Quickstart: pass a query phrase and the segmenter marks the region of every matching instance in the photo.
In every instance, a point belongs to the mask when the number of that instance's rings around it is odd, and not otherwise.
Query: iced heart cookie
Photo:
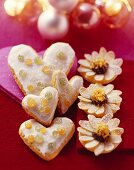
[[[50,125],[53,119],[55,111],[57,106],[58,100],[58,92],[55,88],[51,87],[45,87],[40,94],[40,96],[35,96],[37,95],[30,94],[24,97],[22,101],[22,105],[24,109],[29,115],[33,117],[40,122],[45,125]]]
[[[74,61],[75,55],[74,51],[73,50],[69,45],[70,44],[62,43],[55,43],[47,49],[43,57],[43,59],[40,57],[38,55],[30,46],[24,45],[18,45],[12,48],[9,54],[8,59],[8,63],[12,73],[17,83],[22,91],[23,91],[24,95],[30,94],[34,94],[39,95],[43,88],[48,87],[46,86],[51,86],[51,81],[53,70],[60,69],[66,73],[67,75],[71,68]]]
[[[58,108],[60,112],[64,114],[74,102],[77,98],[79,94],[79,90],[83,85],[83,81],[82,77],[78,76],[76,76],[72,77],[68,82],[68,80],[64,72],[60,71],[58,71],[58,70],[54,72],[52,78],[52,83],[54,87],[58,90],[59,96]]]
[[[45,160],[49,161],[55,158],[63,148],[69,141],[72,137],[74,133],[75,129],[75,126],[73,122],[69,119],[65,117],[59,118],[61,117],[56,117],[58,118],[55,118],[51,126],[48,128],[45,127],[33,119],[31,119],[21,124],[20,128],[19,129],[19,134],[22,139],[27,146],[31,149],[38,155]]]
[[[124,129],[117,126],[120,124],[120,120],[116,118],[113,118],[112,120],[112,116],[111,114],[107,114],[102,118],[96,118],[96,117],[92,115],[88,115],[88,119],[90,120],[80,120],[79,123],[80,127],[78,127],[79,136],[79,140],[82,145],[88,150],[92,152],[97,156],[104,153],[108,153],[113,151],[122,141],[121,135],[123,134],[124,130]]]
[[[107,84],[113,81],[116,77],[122,73],[121,64],[122,66],[123,60],[120,58],[115,59],[115,54],[113,51],[109,51],[107,52],[105,48],[101,48],[99,52],[93,51],[91,55],[89,54],[85,54],[85,59],[82,59],[77,62],[81,65],[80,66],[78,69],[79,73],[88,81],[92,83],[96,83]]]
[[[58,42],[56,43],[51,45],[45,52],[43,57],[44,63],[48,63],[46,64],[51,65],[53,66],[55,70],[61,70],[67,75],[69,72],[74,62],[75,54],[74,50],[73,50],[69,44],[65,43]]]

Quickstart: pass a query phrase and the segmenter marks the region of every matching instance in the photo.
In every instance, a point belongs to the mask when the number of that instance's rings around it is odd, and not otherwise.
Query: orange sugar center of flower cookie
[[[108,64],[104,58],[100,57],[93,59],[90,63],[90,68],[97,74],[103,74],[107,71],[108,65]]]
[[[104,105],[102,104],[106,103],[106,97],[105,93],[103,89],[97,88],[99,89],[95,89],[92,94],[91,97],[92,103],[99,106]]]
[[[110,131],[108,127],[109,126],[103,123],[99,123],[97,126],[96,130],[94,131],[93,135],[95,139],[101,142],[103,142],[107,140],[108,140],[108,139],[110,136]]]

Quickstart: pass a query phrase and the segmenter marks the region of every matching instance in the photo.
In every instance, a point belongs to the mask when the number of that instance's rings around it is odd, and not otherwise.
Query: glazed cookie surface
[[[45,125],[50,125],[53,119],[57,105],[58,101],[58,92],[55,88],[51,87],[46,87],[41,91],[40,96],[35,96],[37,95],[30,94],[24,97],[22,101],[22,105],[24,109],[29,115],[33,117],[40,122]]]
[[[92,115],[88,115],[88,119],[90,120],[80,120],[79,123],[80,127],[78,127],[79,136],[79,140],[82,145],[88,150],[92,152],[97,156],[104,153],[108,153],[113,151],[122,141],[121,135],[124,133],[124,129],[119,127],[118,126],[120,122],[120,120],[116,118],[113,118],[112,120],[112,115],[110,114],[108,114],[102,118],[96,118],[96,117]]]
[[[113,81],[116,77],[122,73],[122,71],[121,67],[123,63],[123,60],[120,58],[115,58],[115,54],[113,51],[109,51],[107,52],[105,48],[101,47],[99,52],[93,51],[91,55],[89,54],[85,54],[85,59],[81,59],[77,62],[81,65],[80,66],[78,69],[78,72],[88,81],[92,83],[96,83],[107,84]]]
[[[114,90],[114,85],[111,84],[103,86],[104,85],[98,84],[90,84],[89,87],[85,88],[86,87],[81,87],[79,91],[80,92],[80,96],[77,97],[81,100],[80,101],[78,104],[78,107],[82,110],[86,112],[88,114],[94,115],[97,117],[102,117],[107,114],[111,113],[112,114],[116,113],[120,108],[120,105],[122,101],[122,98],[119,96],[123,93],[119,90]]]
[[[74,102],[77,98],[79,94],[79,90],[83,85],[83,81],[82,77],[78,76],[76,76],[72,77],[68,82],[68,80],[64,72],[60,71],[56,71],[53,73],[52,80],[53,87],[55,87],[58,91],[59,97],[58,108],[60,112],[64,114]]]
[[[47,49],[43,57],[44,58],[39,57],[36,51],[29,46],[25,45],[18,45],[13,47],[10,52],[8,58],[8,63],[12,73],[17,83],[24,94],[25,95],[30,94],[34,94],[39,95],[42,90],[43,89],[48,86],[51,86],[51,80],[53,71],[57,69],[60,69],[66,73],[67,75],[70,70],[74,61],[75,55],[75,53],[69,44],[63,43],[55,43]]]
[[[61,117],[56,117],[58,118],[55,118],[51,126],[48,128],[45,127],[33,119],[31,119],[22,123],[19,129],[19,134],[22,139],[27,146],[31,149],[38,155],[43,159],[48,161],[54,159],[59,153],[63,148],[69,141],[72,137],[74,133],[75,129],[74,123],[69,119],[65,117],[59,118]]]
[[[51,45],[45,52],[43,57],[44,63],[47,63],[49,65],[53,65],[55,69],[55,70],[59,70],[63,71],[66,75],[68,74],[74,62],[75,54],[74,50],[73,50],[69,44],[65,43],[58,42],[56,43]]]

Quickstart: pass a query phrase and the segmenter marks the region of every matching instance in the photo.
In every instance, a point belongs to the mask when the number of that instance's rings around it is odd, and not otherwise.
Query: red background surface
[[[82,58],[83,54],[87,52],[91,52],[93,50],[98,50],[102,46],[115,51],[117,55],[123,57],[125,60],[123,67],[123,74],[115,81],[116,89],[119,89],[123,91],[123,102],[120,111],[115,115],[121,119],[121,126],[125,128],[124,140],[119,149],[110,154],[101,156],[96,158],[93,154],[82,149],[81,148],[79,143],[77,140],[77,135],[75,135],[69,144],[65,147],[57,158],[50,162],[46,162],[41,159],[37,156],[29,149],[24,144],[19,137],[18,132],[19,127],[22,122],[28,119],[28,117],[19,104],[18,104],[2,92],[0,90],[0,128],[1,132],[0,139],[0,170],[16,170],[55,169],[65,169],[69,170],[78,169],[88,169],[103,170],[107,169],[111,170],[116,169],[128,170],[132,170],[134,165],[134,124],[133,105],[134,97],[133,92],[134,82],[133,78],[134,72],[134,61],[125,61],[128,60],[134,60],[134,39],[133,41],[134,33],[134,14],[132,14],[130,19],[126,26],[119,30],[111,30],[102,25],[98,29],[91,32],[87,32],[83,33],[80,31],[76,31],[74,27],[72,27],[68,35],[62,40],[70,43],[75,50],[78,58]],[[0,0],[0,48],[12,45],[23,43],[30,45],[38,51],[43,50],[49,46],[52,42],[42,39],[39,34],[37,30],[36,25],[28,25],[19,22],[13,18],[8,17],[5,13],[3,7],[3,0]],[[66,115],[74,120],[77,125],[78,120],[85,117],[83,112],[77,110],[77,106],[75,103],[71,108]]]

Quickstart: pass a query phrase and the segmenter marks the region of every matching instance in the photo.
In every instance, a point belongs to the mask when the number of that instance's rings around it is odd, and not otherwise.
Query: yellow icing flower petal
[[[27,66],[32,66],[33,62],[32,59],[27,59],[26,58],[25,63]]]
[[[47,128],[43,127],[41,128],[40,129],[40,133],[45,134],[47,130]]]
[[[61,51],[59,52],[58,52],[56,56],[57,56],[58,59],[62,60],[66,59],[66,58],[65,54]]]
[[[20,55],[18,57],[18,61],[20,62],[24,62],[24,56]]]
[[[35,138],[35,142],[39,144],[42,144],[44,141],[44,139],[42,135],[36,135]]]
[[[44,64],[43,63],[42,59],[40,57],[36,57],[34,60],[35,64],[40,65]]]
[[[61,135],[65,135],[66,131],[65,128],[61,127],[57,128],[58,133]]]
[[[26,122],[25,124],[25,128],[30,129],[32,128],[32,126],[31,122]]]
[[[32,85],[28,85],[27,87],[28,91],[32,93],[35,89],[36,88]]]
[[[49,66],[45,66],[42,68],[42,72],[46,74],[49,74],[50,72],[50,67]]]
[[[29,108],[34,108],[36,105],[36,103],[35,99],[31,98],[30,97],[27,101],[27,104]]]
[[[29,135],[27,139],[28,141],[28,143],[33,143],[35,141],[35,137],[33,135]]]
[[[27,77],[27,73],[23,70],[20,70],[19,72],[19,76],[23,79],[25,79]]]

